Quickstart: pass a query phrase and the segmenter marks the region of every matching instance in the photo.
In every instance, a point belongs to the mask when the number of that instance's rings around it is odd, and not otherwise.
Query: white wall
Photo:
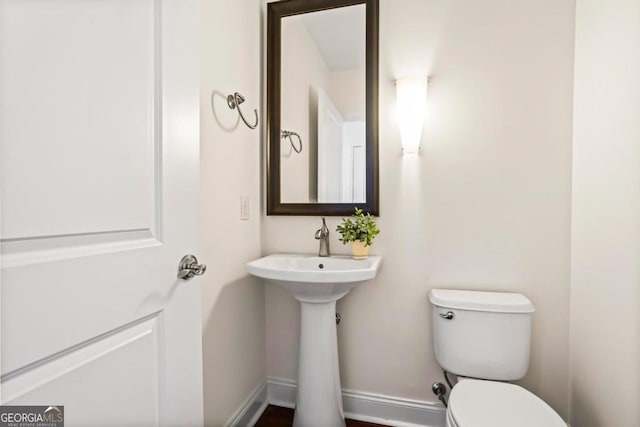
[[[380,170],[381,232],[371,251],[385,256],[379,278],[356,289],[338,304],[343,320],[339,328],[340,359],[343,387],[401,397],[435,401],[430,384],[443,378],[433,356],[427,293],[433,287],[499,290],[524,292],[536,305],[531,366],[524,384],[566,417],[568,408],[569,253],[574,3],[570,0],[546,0],[514,3],[505,0],[467,1],[380,0]],[[290,296],[273,285],[266,285],[267,375],[295,379],[297,375],[298,306]],[[430,75],[429,112],[420,156],[401,156],[399,133],[394,121],[395,76],[419,73]],[[263,253],[286,251],[318,251],[313,233],[321,224],[318,217],[263,217]],[[333,231],[331,244],[334,252],[346,251]],[[339,219],[331,218],[327,224],[334,231]]]
[[[637,0],[578,0],[576,18],[574,145],[571,282],[571,425],[578,427],[636,427],[640,424],[640,134],[640,4]]]
[[[253,108],[260,108],[260,2],[256,0],[217,0],[200,2],[201,120],[201,193],[200,225],[202,248],[200,260],[209,266],[202,280],[204,387],[205,425],[218,427],[224,425],[265,376],[264,311],[264,287],[261,282],[248,276],[245,271],[245,263],[260,256],[260,129],[251,130],[238,120],[238,112],[227,107],[225,96],[237,90],[247,98],[242,107],[249,120],[253,120]],[[240,195],[250,196],[250,221],[240,221]]]
[[[345,120],[364,119],[366,110],[366,82],[365,67],[357,69],[330,71],[328,92],[335,105],[342,115]]]

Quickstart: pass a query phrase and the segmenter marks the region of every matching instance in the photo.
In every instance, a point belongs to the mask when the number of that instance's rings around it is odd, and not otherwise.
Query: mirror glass
[[[378,47],[377,30],[377,0],[282,0],[268,4],[267,53],[267,112],[268,134],[267,215],[350,215],[355,206],[378,215],[377,88]]]
[[[365,90],[366,84],[365,65],[366,23],[366,4],[349,6],[285,17],[281,21],[281,129],[280,166],[282,203],[364,203],[366,198],[365,159],[366,137],[365,133],[366,107]]]

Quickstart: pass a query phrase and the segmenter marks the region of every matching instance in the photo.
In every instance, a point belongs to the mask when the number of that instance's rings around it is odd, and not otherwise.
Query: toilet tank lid
[[[439,307],[466,310],[477,311],[511,313],[531,313],[536,310],[530,300],[524,295],[517,293],[493,292],[439,289],[432,289],[429,293],[429,299],[432,304]]]

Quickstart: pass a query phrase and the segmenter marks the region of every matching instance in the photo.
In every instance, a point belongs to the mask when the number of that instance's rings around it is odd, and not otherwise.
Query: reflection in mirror
[[[287,137],[282,138],[280,147],[281,199],[282,203],[364,203],[366,194],[365,165],[365,120],[366,106],[365,86],[366,4],[350,6],[285,17],[281,21],[281,126],[283,132],[296,132],[304,143],[304,150],[297,152],[297,141],[293,142]]]

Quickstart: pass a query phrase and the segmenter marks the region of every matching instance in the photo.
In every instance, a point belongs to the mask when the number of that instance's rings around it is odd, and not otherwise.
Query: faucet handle
[[[315,235],[315,239],[320,239],[329,235],[329,230],[326,224],[326,220],[325,217],[322,217],[322,227],[316,231]]]
[[[328,236],[329,234],[329,230],[326,224],[326,220],[325,217],[322,217],[322,224],[321,231],[324,236]]]

